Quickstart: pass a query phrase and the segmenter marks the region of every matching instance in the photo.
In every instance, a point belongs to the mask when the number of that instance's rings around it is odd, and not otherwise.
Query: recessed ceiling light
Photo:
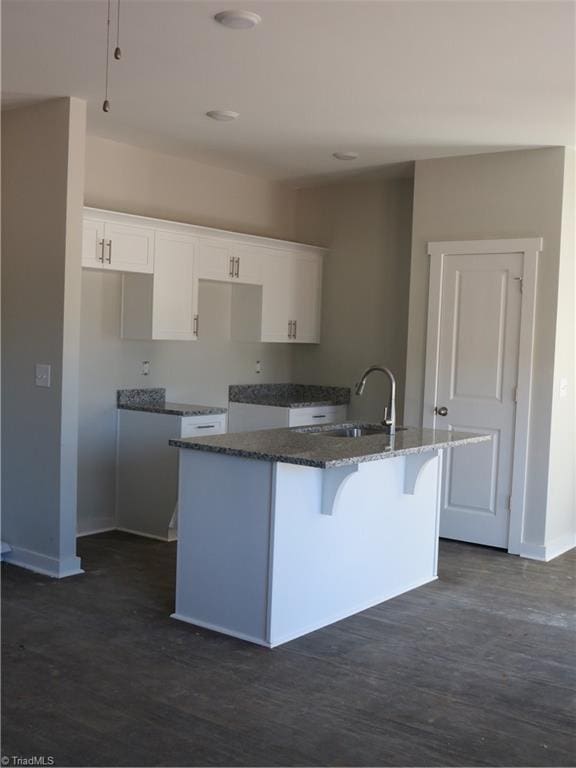
[[[353,160],[358,159],[359,155],[357,152],[334,152],[332,156],[336,159],[341,160]]]
[[[219,23],[229,28],[238,30],[243,29],[251,29],[258,25],[261,21],[261,17],[256,13],[250,11],[240,10],[227,10],[215,14],[214,19]]]
[[[226,110],[211,110],[206,113],[209,118],[219,121],[233,121],[239,117],[239,113],[234,111]]]

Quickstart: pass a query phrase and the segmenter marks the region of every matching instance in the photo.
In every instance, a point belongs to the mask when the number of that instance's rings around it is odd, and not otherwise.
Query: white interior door
[[[523,268],[523,253],[474,253],[444,253],[440,273],[440,302],[438,326],[433,332],[437,339],[428,339],[428,365],[435,368],[435,402],[425,408],[424,425],[440,429],[491,433],[491,442],[447,451],[442,486],[440,535],[449,538],[506,548],[508,544],[513,473]],[[438,290],[431,277],[431,293]]]

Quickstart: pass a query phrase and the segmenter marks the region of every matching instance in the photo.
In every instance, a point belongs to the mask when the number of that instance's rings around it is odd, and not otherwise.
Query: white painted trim
[[[520,556],[541,561],[548,562],[558,557],[576,547],[576,533],[570,532],[546,544],[542,545],[534,544],[522,543],[520,551]]]
[[[111,221],[117,223],[131,223],[138,226],[171,231],[180,231],[185,234],[208,238],[216,238],[229,241],[234,241],[249,245],[285,250],[291,252],[300,251],[302,255],[308,255],[321,256],[328,252],[327,248],[296,242],[242,233],[173,221],[95,208],[86,206],[84,210],[84,216],[92,220]]]
[[[224,627],[199,620],[194,620],[189,617],[176,613],[171,614],[171,618],[205,629],[206,629],[259,645],[268,648],[272,647],[270,644],[258,637],[234,631]]]
[[[177,534],[175,531],[173,538],[159,536],[141,532],[136,530],[130,529],[123,527],[116,527],[115,530],[150,539],[161,541],[167,543],[171,543],[177,541]]]
[[[508,238],[487,240],[428,242],[428,253],[431,258],[430,269],[428,315],[423,412],[423,424],[436,403],[437,395],[442,298],[442,280],[445,255],[474,254],[521,253],[523,257],[523,287],[521,305],[517,399],[515,428],[511,502],[508,551],[512,554],[521,554],[526,504],[526,482],[528,467],[528,449],[530,434],[529,428],[532,390],[538,265],[538,257],[543,248],[543,238]]]
[[[116,524],[109,526],[98,527],[77,532],[77,538],[81,538],[84,537],[112,531],[116,530]]]
[[[10,552],[3,554],[3,561],[13,565],[21,567],[34,572],[54,578],[63,578],[84,573],[84,570],[80,567],[81,563],[80,557],[72,556],[62,560],[29,550],[17,547],[13,547]]]

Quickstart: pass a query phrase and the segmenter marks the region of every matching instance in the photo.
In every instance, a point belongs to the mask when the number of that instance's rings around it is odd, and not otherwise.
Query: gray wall
[[[416,163],[413,218],[406,393],[406,420],[411,423],[421,423],[424,380],[429,264],[426,247],[427,241],[543,236],[545,245],[539,263],[533,390],[533,403],[529,451],[528,506],[523,541],[528,544],[544,545],[547,510],[558,289],[564,168],[564,148],[550,148],[421,161]],[[574,385],[574,370],[568,372],[572,393]]]
[[[366,366],[376,363],[386,364],[397,375],[399,414],[402,419],[408,308],[412,198],[413,187],[411,178],[343,182],[299,191],[296,212],[296,239],[331,247],[325,266],[323,289],[322,342],[319,346],[296,346],[294,353],[294,377],[296,381],[352,386]],[[359,418],[381,418],[384,400],[387,396],[388,384],[378,373],[367,385],[364,396],[352,400],[351,414]]]
[[[85,102],[74,99],[59,99],[2,113],[3,166],[2,171],[2,440],[2,514],[3,538],[13,548],[7,559],[43,569],[57,576],[78,570],[79,562],[75,555],[74,525],[76,512],[77,398],[78,383],[81,214],[84,179]],[[34,383],[34,367],[36,362],[52,365],[52,388],[37,388]]]
[[[228,384],[236,383],[283,381],[291,379],[292,353],[288,345],[240,343],[229,341],[229,287],[204,284],[200,293],[203,328],[212,328],[211,336],[194,342],[141,342],[120,340],[120,275],[84,269],[82,276],[81,366],[79,452],[78,531],[84,533],[113,526],[115,489],[114,452],[116,421],[115,392],[121,386],[166,386],[169,397],[184,402],[226,405]],[[85,205],[282,238],[292,238],[295,191],[269,181],[95,137],[87,136]],[[140,362],[151,361],[151,374],[147,377],[140,376]],[[262,374],[255,374],[256,360],[261,361]]]

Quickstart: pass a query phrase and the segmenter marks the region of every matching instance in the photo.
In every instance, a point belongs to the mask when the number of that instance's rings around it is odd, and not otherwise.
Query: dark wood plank
[[[3,755],[53,755],[57,765],[404,766],[570,766],[576,764],[575,723],[575,593],[576,559],[574,551],[548,564],[521,560],[498,551],[454,542],[441,542],[440,580],[272,651],[171,620],[175,572],[175,546],[114,532],[79,540],[79,551],[87,574],[57,582],[10,566],[3,565]]]

